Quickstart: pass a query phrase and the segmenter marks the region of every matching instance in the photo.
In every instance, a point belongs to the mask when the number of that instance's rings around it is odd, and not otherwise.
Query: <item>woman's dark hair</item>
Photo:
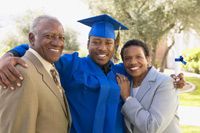
[[[142,47],[143,50],[146,57],[149,56],[150,56],[150,52],[148,47],[146,43],[145,45],[145,43],[141,41],[136,39],[132,39],[132,40],[127,41],[123,46],[121,50],[121,54],[120,52],[121,56],[121,57],[123,61],[123,55],[125,48],[132,46],[137,46]]]

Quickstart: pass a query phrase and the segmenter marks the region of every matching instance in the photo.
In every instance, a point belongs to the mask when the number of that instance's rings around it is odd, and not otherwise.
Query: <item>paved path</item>
[[[179,106],[178,115],[179,113],[180,120],[180,124],[183,125],[198,126],[200,126],[200,107],[196,107],[184,106]]]
[[[195,77],[200,78],[200,74],[193,73],[182,71],[180,72],[184,73],[184,76],[187,77]],[[168,75],[176,73],[175,72],[175,71],[171,69],[166,69],[165,68],[164,73],[168,74]]]

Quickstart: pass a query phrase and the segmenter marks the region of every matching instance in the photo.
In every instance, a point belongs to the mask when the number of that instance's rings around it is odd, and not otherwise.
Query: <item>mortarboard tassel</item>
[[[120,30],[118,30],[117,36],[115,40],[115,50],[113,58],[114,59],[114,63],[118,63],[120,59],[120,54],[119,47],[121,46],[120,39]]]

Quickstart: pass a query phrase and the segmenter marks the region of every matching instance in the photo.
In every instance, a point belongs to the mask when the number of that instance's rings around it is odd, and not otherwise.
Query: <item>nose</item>
[[[58,36],[53,36],[55,37],[51,40],[51,44],[55,46],[63,46],[64,44],[64,40],[60,39],[60,37]]]
[[[130,65],[134,65],[137,64],[137,60],[133,57],[130,61],[130,63],[129,61]]]
[[[106,50],[107,50],[107,48],[106,44],[102,42],[99,46],[98,49],[103,51]]]

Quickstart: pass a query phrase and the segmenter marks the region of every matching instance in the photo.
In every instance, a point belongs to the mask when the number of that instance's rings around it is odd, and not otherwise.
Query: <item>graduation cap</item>
[[[110,38],[115,39],[115,32],[113,31],[118,30],[128,30],[128,28],[121,23],[116,20],[110,16],[106,14],[104,14],[102,15],[96,16],[84,19],[77,21],[79,22],[90,27],[91,27],[91,29],[89,33],[89,36],[94,36],[106,38]]]

